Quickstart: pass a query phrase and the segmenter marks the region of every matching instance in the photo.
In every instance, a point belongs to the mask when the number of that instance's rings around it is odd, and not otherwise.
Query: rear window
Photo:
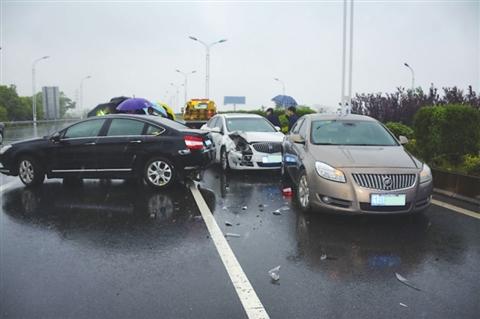
[[[111,123],[108,131],[106,136],[123,136],[142,135],[143,129],[146,123],[139,121],[127,119],[113,119]]]

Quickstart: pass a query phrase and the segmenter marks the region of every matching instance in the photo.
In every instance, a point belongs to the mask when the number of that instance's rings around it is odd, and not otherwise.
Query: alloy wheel
[[[31,184],[33,182],[35,174],[33,165],[29,160],[25,159],[20,162],[19,169],[19,175],[21,180],[27,185]]]
[[[306,176],[307,175],[303,174],[300,179],[300,181],[298,187],[298,199],[300,204],[304,209],[308,208],[309,204],[309,189]]]
[[[164,186],[168,184],[171,180],[173,176],[172,169],[169,164],[161,160],[157,160],[150,163],[147,169],[147,177],[150,183],[156,186]]]

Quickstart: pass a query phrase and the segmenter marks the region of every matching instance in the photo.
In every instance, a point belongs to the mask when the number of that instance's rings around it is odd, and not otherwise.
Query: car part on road
[[[279,273],[281,266],[279,265],[269,270],[268,273],[273,281],[277,282],[280,278]]]
[[[225,237],[232,237],[239,238],[242,237],[238,234],[234,233],[227,233],[226,232]]]
[[[421,291],[421,289],[420,289],[415,286],[409,281],[405,278],[399,274],[397,273],[395,273],[396,278],[401,282],[407,286],[414,289],[418,291]]]
[[[40,163],[32,157],[24,157],[19,160],[18,168],[18,172],[21,182],[27,186],[35,186],[43,183],[45,178],[45,174],[42,168]]]

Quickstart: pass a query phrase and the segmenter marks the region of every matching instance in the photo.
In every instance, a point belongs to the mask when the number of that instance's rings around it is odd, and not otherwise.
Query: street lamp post
[[[174,95],[174,98],[176,106],[178,106],[179,94],[179,86],[173,83],[170,83],[170,85],[174,87],[176,92],[175,91],[176,95]]]
[[[207,100],[209,97],[209,90],[210,70],[210,48],[213,46],[227,41],[227,39],[222,39],[218,41],[208,44],[197,38],[192,36],[189,36],[189,38],[200,43],[205,47],[206,51],[206,70],[205,89],[205,93]]]
[[[48,56],[44,56],[42,57],[37,59],[33,61],[32,68],[32,115],[34,131],[34,134],[36,137],[37,133],[37,124],[36,105],[36,77],[35,79],[36,74],[35,70],[36,64],[42,60],[48,59],[50,57]]]
[[[282,92],[284,96],[285,94],[285,90],[286,92],[285,88],[285,84],[282,80],[278,78],[274,78],[275,81],[279,82],[282,86]]]
[[[80,84],[79,100],[80,104],[79,107],[81,114],[82,119],[83,117],[83,84],[84,80],[89,79],[92,77],[89,75],[81,79]]]
[[[196,70],[194,70],[188,73],[182,71],[178,69],[176,69],[176,71],[184,76],[184,106],[187,102],[187,97],[188,99],[187,92],[187,86],[188,76],[192,74],[196,73]]]
[[[404,64],[406,67],[410,69],[412,76],[412,82],[411,86],[412,92],[413,94],[415,87],[415,77],[413,68],[407,63],[405,62]]]

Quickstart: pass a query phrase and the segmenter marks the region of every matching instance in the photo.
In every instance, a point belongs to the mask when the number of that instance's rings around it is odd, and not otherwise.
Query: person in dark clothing
[[[273,108],[268,108],[266,111],[266,118],[275,126],[281,127],[280,122],[278,116],[274,114]]]
[[[290,132],[291,129],[298,119],[299,118],[296,113],[296,108],[293,106],[289,106],[286,112],[287,119],[288,117],[288,131]]]

